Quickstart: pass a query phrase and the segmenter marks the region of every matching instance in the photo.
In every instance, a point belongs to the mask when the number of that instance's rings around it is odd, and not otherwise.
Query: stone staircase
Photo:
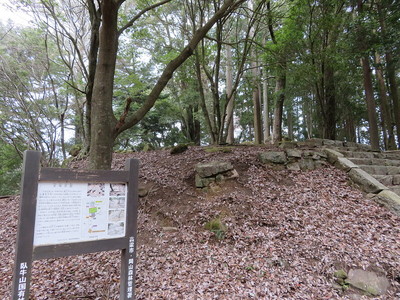
[[[348,172],[350,178],[366,192],[372,194],[375,200],[385,206],[398,215],[400,215],[400,151],[390,151],[382,152],[372,151],[368,145],[360,145],[353,143],[349,146],[339,141],[331,141],[326,144],[323,141],[323,146],[328,156],[328,161],[337,167]]]
[[[385,152],[359,151],[354,151],[342,150],[338,149],[344,156],[360,168],[372,176],[389,189],[399,195],[400,195],[400,151]]]

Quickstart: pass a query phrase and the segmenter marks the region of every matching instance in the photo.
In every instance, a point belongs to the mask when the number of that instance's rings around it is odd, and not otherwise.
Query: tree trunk
[[[310,139],[312,136],[312,108],[310,103],[311,101],[311,99],[306,98],[308,97],[303,97],[302,105],[303,125],[303,133],[304,139]]]
[[[261,109],[259,93],[259,89],[258,84],[254,87],[253,92],[253,110],[254,124],[254,143],[257,144],[261,144],[263,140],[262,137],[262,130],[261,113]]]
[[[109,169],[111,165],[113,144],[116,136],[113,130],[116,124],[116,120],[113,113],[112,104],[114,77],[117,54],[118,46],[118,35],[117,22],[119,6],[114,1],[108,0],[104,0],[101,7],[102,13],[102,24],[99,35],[99,50],[98,61],[96,69],[93,89],[91,121],[92,122],[89,167],[92,169]]]
[[[284,63],[280,65],[277,78],[275,92],[276,96],[274,112],[273,127],[273,143],[275,144],[279,143],[282,139],[282,124],[283,106],[285,98],[286,75],[286,64]]]
[[[325,114],[324,114],[326,118],[324,127],[325,131],[323,136],[328,139],[335,140],[336,138],[336,97],[335,92],[334,73],[333,68],[328,64],[327,64],[324,71],[325,71],[324,78],[325,76],[324,83],[324,87],[325,91],[324,95],[325,99]]]
[[[356,126],[353,118],[352,118],[348,116],[345,120],[345,127],[346,137],[348,142],[356,142],[357,140],[357,135]]]
[[[383,74],[380,55],[377,53],[375,53],[376,73],[377,80],[380,99],[380,104],[381,108],[383,136],[385,141],[385,150],[393,150],[397,149],[394,137],[393,128],[392,124],[393,124],[388,101],[386,93],[386,86]]]
[[[288,137],[289,140],[294,140],[294,131],[293,120],[294,122],[293,113],[293,109],[292,105],[286,105],[287,119]]]
[[[198,84],[198,90],[200,98],[200,103],[206,124],[206,126],[210,135],[211,143],[211,144],[215,144],[217,141],[217,136],[216,138],[214,127],[206,105],[205,95],[203,85],[203,77],[201,73],[201,69],[199,55],[197,49],[196,51],[196,58],[195,62],[196,72]]]
[[[361,63],[363,70],[363,77],[365,94],[367,107],[369,127],[370,140],[371,146],[373,150],[379,150],[379,135],[376,114],[376,106],[373,91],[373,86],[371,72],[368,53],[361,58]],[[367,52],[368,46],[366,43],[362,28],[360,26],[358,29],[358,44],[362,52]],[[358,0],[357,3],[358,13],[361,14],[363,13],[363,0]]]
[[[387,68],[387,74],[389,85],[390,97],[392,101],[394,118],[396,125],[397,140],[398,144],[398,148],[400,148],[400,105],[399,103],[400,99],[398,93],[398,84],[397,86],[395,67],[392,57],[391,53],[385,53]]]
[[[260,101],[260,97],[259,76],[257,55],[253,46],[251,53],[251,63],[253,83],[253,97],[252,95],[253,103],[253,115],[254,137],[254,144],[260,144],[263,142],[262,133],[261,106]],[[255,40],[255,31],[254,27],[250,23],[250,37]],[[248,2],[248,6],[250,10],[253,10],[253,0]]]
[[[368,116],[369,126],[370,141],[372,149],[376,151],[379,150],[379,137],[377,121],[376,114],[376,107],[373,92],[373,86],[372,82],[371,71],[368,56],[366,56],[361,59],[363,70],[363,74],[365,94],[366,99]]]
[[[270,139],[270,130],[269,126],[270,126],[269,114],[268,95],[268,82],[266,77],[263,82],[263,118],[264,138],[264,143],[268,142]]]
[[[228,102],[226,112],[226,118],[227,138],[226,142],[229,144],[234,144],[234,121],[233,117],[234,107],[233,82],[232,69],[232,53],[231,46],[227,44],[226,49],[226,98]]]
[[[93,88],[94,84],[97,61],[99,46],[99,33],[100,27],[101,9],[97,10],[95,5],[93,1],[87,1],[88,5],[88,9],[90,17],[91,27],[91,32],[88,56],[88,73],[87,84],[85,92],[86,99],[85,108],[85,114],[83,132],[84,138],[83,143],[84,141],[83,147],[84,153],[89,153],[90,149],[91,137],[91,128],[92,106]]]
[[[389,93],[392,103],[394,120],[396,125],[396,132],[399,149],[400,147],[400,108],[398,92],[398,88],[396,80],[396,74],[395,65],[392,57],[392,53],[387,50],[385,54],[386,64],[386,69],[389,89]],[[387,35],[386,28],[386,18],[385,14],[382,10],[382,1],[377,1],[377,7],[380,25],[381,25],[381,33],[384,37]],[[391,118],[391,119],[393,123],[393,118]],[[392,126],[392,124],[389,125]]]

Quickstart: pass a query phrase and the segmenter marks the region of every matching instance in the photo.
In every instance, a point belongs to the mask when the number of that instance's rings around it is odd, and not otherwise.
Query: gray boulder
[[[347,283],[356,288],[365,292],[370,295],[377,296],[385,294],[390,285],[389,281],[386,277],[377,275],[375,272],[367,271],[360,269],[351,269],[348,274],[348,278],[346,280]]]
[[[288,162],[285,152],[279,151],[270,151],[268,152],[262,152],[258,154],[259,158],[259,160],[263,163],[282,164],[284,164]]]
[[[233,166],[230,162],[216,161],[211,161],[213,162],[204,163],[200,163],[195,166],[196,171],[199,176],[203,178],[205,178],[213,176],[217,176],[218,174],[233,170]]]
[[[195,176],[195,184],[197,188],[205,188],[219,185],[216,183],[219,183],[229,179],[233,179],[239,177],[238,172],[234,169],[232,164],[230,162],[218,161],[213,161],[206,163],[200,163],[195,166],[196,173]]]

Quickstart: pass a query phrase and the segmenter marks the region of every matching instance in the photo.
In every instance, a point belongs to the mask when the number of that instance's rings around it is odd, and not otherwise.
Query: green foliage
[[[211,135],[220,130],[226,100],[224,71],[228,61],[225,51],[225,42],[231,43],[233,77],[239,77],[235,98],[235,123],[239,132],[238,142],[252,141],[254,132],[252,95],[255,80],[251,71],[253,52],[261,61],[262,76],[257,82],[268,79],[269,114],[272,116],[274,92],[279,69],[284,70],[287,76],[283,120],[286,131],[291,121],[295,132],[294,139],[303,139],[309,136],[320,136],[324,125],[325,87],[327,82],[334,82],[337,134],[338,138],[347,139],[345,127],[350,123],[359,129],[365,126],[366,111],[359,58],[368,53],[370,60],[375,52],[381,54],[383,66],[385,52],[391,53],[398,72],[400,13],[396,1],[363,2],[364,10],[359,14],[355,2],[328,0],[320,1],[295,0],[291,1],[269,1],[270,9],[260,3],[253,26],[255,32],[254,43],[247,35],[251,9],[243,10],[231,19],[227,19],[213,27],[197,49],[202,79],[197,78],[195,55],[188,59],[175,73],[161,97],[143,120],[133,128],[118,136],[114,149],[119,151],[140,150],[147,146],[156,148],[191,142],[208,143]],[[86,98],[83,92],[87,87],[87,56],[90,33],[86,24],[75,21],[89,15],[78,3],[65,14],[67,4],[61,1],[44,1],[51,6],[66,29],[57,28],[59,35],[43,22],[34,28],[0,28],[2,39],[0,47],[1,68],[0,81],[0,128],[6,135],[2,138],[17,147],[24,145],[42,151],[55,162],[61,158],[60,143],[60,117],[65,118],[65,125],[76,126],[82,132]],[[169,3],[149,11],[135,22],[133,26],[121,35],[114,84],[113,107],[117,121],[124,112],[126,98],[130,97],[134,99],[129,111],[130,115],[140,108],[166,64],[175,58],[196,30],[214,12],[211,2],[178,2]],[[119,29],[139,12],[158,1],[139,0],[122,4],[119,16]],[[77,52],[64,30],[69,31],[82,52],[80,58]],[[238,73],[243,52],[247,54],[243,73]],[[200,100],[199,80],[202,84],[205,97],[205,108]],[[212,130],[207,127],[204,111],[208,112]],[[331,78],[326,78],[324,72],[328,68],[333,70]],[[274,42],[269,33],[269,24],[274,28]],[[27,9],[34,2],[21,1]],[[50,15],[36,16],[43,21]],[[360,137],[369,138],[361,129]],[[382,15],[387,26],[382,26]],[[61,42],[59,48],[54,41]]]
[[[227,228],[225,224],[223,224],[220,218],[214,218],[206,223],[204,226],[204,228],[214,233],[217,239],[221,240],[222,239],[225,237],[225,234],[227,230]]]
[[[16,151],[14,147],[5,143],[0,140],[0,159],[1,163],[0,168],[0,195],[11,195],[17,193],[19,189],[21,177],[21,171],[22,159]]]
[[[40,150],[48,165],[57,165],[62,152],[60,147],[59,132],[60,127],[65,125],[61,123],[61,114],[65,120],[69,118],[68,106],[67,85],[63,79],[66,71],[56,63],[61,60],[56,53],[54,44],[46,40],[46,35],[42,30],[35,28],[23,28],[13,27],[8,29],[1,26],[0,31],[8,31],[3,37],[3,42],[0,47],[1,74],[0,79],[0,126],[3,141],[11,144],[22,152],[24,148]]]
[[[167,97],[163,99],[160,99],[139,124],[133,128],[126,131],[119,136],[114,147],[115,150],[142,150],[145,145],[149,145],[153,148],[169,147],[178,144],[183,144],[187,142],[179,127],[179,112],[176,106]],[[132,111],[136,109],[139,104],[135,103],[131,108]]]

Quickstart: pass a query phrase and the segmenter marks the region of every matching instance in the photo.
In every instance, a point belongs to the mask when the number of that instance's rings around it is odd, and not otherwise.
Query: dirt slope
[[[137,299],[348,299],[353,292],[342,292],[332,287],[334,271],[339,268],[359,267],[364,268],[377,267],[385,273],[391,284],[388,294],[373,299],[397,299],[400,295],[400,218],[374,203],[356,189],[350,186],[344,173],[331,167],[308,172],[282,171],[273,170],[259,163],[256,154],[266,148],[242,146],[230,149],[228,153],[218,152],[209,153],[198,147],[192,147],[184,153],[172,156],[167,150],[115,155],[112,169],[124,169],[125,159],[133,157],[141,160],[140,183],[150,191],[146,197],[140,198],[138,223],[139,229],[136,289]],[[118,299],[118,273],[119,264],[117,251],[35,262],[33,272],[32,299]],[[11,282],[18,207],[18,197],[0,200],[0,252],[1,256],[0,299],[8,299]],[[194,189],[194,165],[199,162],[206,162],[219,159],[231,162],[241,175],[237,180],[224,183],[219,191],[208,193]],[[216,217],[226,226],[226,232],[218,236],[203,226]],[[85,161],[75,162],[74,167],[85,167]]]

